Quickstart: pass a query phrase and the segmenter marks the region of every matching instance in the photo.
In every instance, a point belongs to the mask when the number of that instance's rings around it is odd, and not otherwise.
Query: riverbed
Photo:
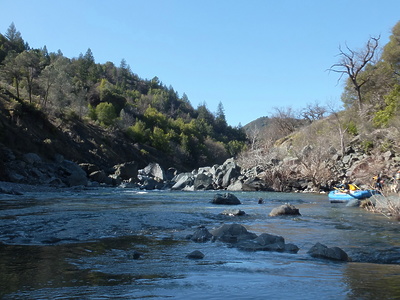
[[[262,192],[233,192],[243,204],[234,207],[245,211],[244,216],[225,216],[220,212],[233,206],[215,205],[210,202],[218,191],[193,192],[171,191],[146,191],[118,188],[88,188],[76,190],[28,191],[20,195],[0,194],[0,298],[5,299],[267,299],[400,299],[400,239],[399,222],[358,208],[348,207],[340,203],[329,203],[327,195]],[[196,243],[187,239],[200,225],[210,230],[231,223],[241,224],[255,234],[268,233],[284,237],[286,243],[292,243],[301,248],[297,254],[273,252],[246,252],[221,242]],[[313,258],[306,253],[317,242],[333,247],[341,247],[353,260],[346,263]],[[285,203],[293,204],[300,210],[301,216],[269,217],[270,210]],[[205,256],[198,260],[189,259],[185,256],[195,250],[201,251]],[[265,201],[258,205],[259,197]]]

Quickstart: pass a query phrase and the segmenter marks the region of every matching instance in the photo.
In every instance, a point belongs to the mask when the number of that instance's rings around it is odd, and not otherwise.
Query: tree
[[[299,127],[300,123],[300,122],[295,111],[290,107],[283,108],[279,108],[275,107],[274,110],[276,111],[272,114],[270,119],[272,124],[276,129],[275,136],[277,133],[280,138],[281,137],[288,135],[293,132]]]
[[[382,60],[390,65],[391,69],[398,79],[400,75],[400,22],[399,22],[393,27],[392,31],[392,35],[390,37],[390,41],[384,46],[382,54]]]
[[[303,118],[311,123],[317,120],[324,118],[327,112],[327,108],[318,104],[316,101],[314,104],[307,104],[307,106],[302,110],[301,115]]]
[[[96,108],[96,115],[99,122],[104,125],[108,126],[112,124],[117,117],[117,115],[114,107],[111,103],[101,102]]]
[[[6,57],[4,60],[2,67],[1,65],[2,74],[1,74],[7,81],[13,83],[15,86],[18,100],[20,98],[20,94],[19,89],[20,83],[23,77],[23,74],[20,67],[16,62],[16,58],[18,54],[14,51],[11,51]]]
[[[342,76],[347,75],[353,86],[356,91],[359,111],[362,111],[363,101],[361,90],[364,84],[365,84],[369,81],[370,77],[369,75],[363,77],[363,73],[362,73],[368,64],[373,62],[378,50],[380,35],[376,38],[371,36],[364,48],[358,51],[352,50],[346,44],[346,50],[343,50],[341,46],[339,46],[339,54],[340,60],[335,64],[333,64],[329,70],[340,74],[339,81],[341,80]]]
[[[396,85],[390,93],[384,97],[386,106],[385,108],[377,112],[375,116],[373,121],[374,121],[375,126],[382,127],[387,127],[389,123],[393,118],[397,113],[398,115],[400,104],[400,85]]]
[[[24,51],[29,49],[29,45],[25,44],[20,33],[16,28],[14,23],[12,22],[7,31],[5,34],[5,38],[6,37],[8,41],[7,48],[8,51],[12,51],[12,50],[18,53],[20,53]]]
[[[32,103],[32,95],[34,79],[38,76],[40,69],[40,58],[38,52],[35,50],[28,50],[30,51],[25,51],[19,54],[15,59],[15,63],[20,66],[23,77],[26,79],[26,86],[29,98],[29,102]]]
[[[41,73],[39,78],[39,82],[42,88],[44,93],[43,98],[43,106],[46,107],[50,90],[50,88],[55,84],[58,73],[53,64],[47,66]]]

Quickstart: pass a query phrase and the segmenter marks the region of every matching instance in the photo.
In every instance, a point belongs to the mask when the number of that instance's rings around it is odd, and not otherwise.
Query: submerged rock
[[[226,209],[228,210],[224,210],[221,214],[223,215],[234,216],[238,216],[245,215],[245,212],[239,209]]]
[[[194,233],[193,235],[189,235],[188,238],[193,241],[198,242],[205,242],[210,241],[213,236],[208,230],[208,229],[203,226],[200,226]]]
[[[269,234],[267,233],[263,233],[255,239],[250,241],[246,241],[242,242],[237,245],[241,250],[252,251],[275,251],[280,252],[297,253],[299,249],[296,245],[292,244],[285,244],[285,241],[283,237]]]
[[[127,256],[132,259],[136,259],[135,260],[140,258],[140,257],[144,254],[135,250]]]
[[[327,246],[320,243],[316,243],[307,253],[313,257],[317,258],[321,258],[339,261],[350,261],[350,259],[345,251],[338,247],[334,247],[328,248]]]
[[[205,255],[201,252],[197,250],[196,250],[192,252],[187,255],[186,257],[190,259],[203,259]]]
[[[241,204],[240,200],[234,195],[230,193],[226,193],[224,194],[217,194],[215,195],[213,200],[212,201],[213,204],[218,204],[233,205],[237,205]]]
[[[287,203],[285,204],[275,208],[270,212],[269,216],[289,215],[301,215],[298,209],[294,206],[290,204]]]
[[[257,238],[257,234],[249,232],[245,227],[239,224],[225,224],[220,227],[211,231],[211,233],[214,237],[215,240],[220,240],[224,242],[233,243],[244,240],[249,240]]]

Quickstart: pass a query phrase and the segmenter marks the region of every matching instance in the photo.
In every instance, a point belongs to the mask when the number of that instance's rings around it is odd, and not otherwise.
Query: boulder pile
[[[210,231],[203,226],[198,227],[194,233],[187,236],[187,239],[197,243],[214,242],[219,241],[224,243],[228,243],[231,247],[235,247],[244,251],[266,251],[292,253],[294,254],[299,251],[299,247],[291,243],[285,243],[285,239],[281,236],[264,233],[258,235],[249,231],[242,225],[234,223],[232,224],[224,224],[221,226]],[[346,262],[351,260],[345,251],[338,247],[332,247],[330,248],[320,243],[317,243],[306,252],[312,257],[315,258]]]

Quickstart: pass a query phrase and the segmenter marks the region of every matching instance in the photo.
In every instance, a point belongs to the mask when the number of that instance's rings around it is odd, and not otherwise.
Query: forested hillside
[[[49,53],[46,48],[32,49],[12,23],[7,31],[0,35],[0,97],[1,105],[0,142],[21,152],[29,150],[24,148],[24,144],[45,153],[57,151],[74,161],[86,156],[85,160],[99,158],[103,160],[122,147],[117,144],[124,144],[124,152],[133,152],[144,160],[148,155],[152,159],[171,159],[170,163],[189,168],[210,164],[223,162],[226,158],[237,155],[245,146],[246,136],[242,128],[233,128],[227,124],[222,103],[221,102],[216,113],[210,112],[205,102],[194,108],[185,94],[179,95],[172,86],[166,87],[159,78],[143,79],[131,70],[127,62],[123,58],[119,66],[115,66],[113,62],[97,63],[90,49],[74,58],[65,57],[61,51]],[[64,148],[68,145],[60,141],[69,138],[75,142],[68,151]],[[85,156],[82,151],[97,151],[96,155]],[[40,122],[42,130],[35,128]],[[82,146],[81,152],[75,145]],[[19,134],[25,130],[26,136]]]

